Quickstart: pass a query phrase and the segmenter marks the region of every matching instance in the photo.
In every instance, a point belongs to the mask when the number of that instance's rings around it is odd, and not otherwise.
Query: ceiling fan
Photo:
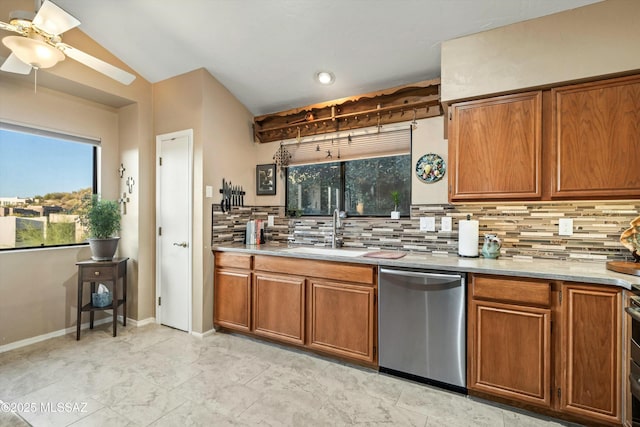
[[[50,1],[45,0],[35,14],[31,12],[19,11],[13,11],[10,15],[9,23],[0,22],[0,29],[17,33],[20,35],[5,36],[1,42],[13,52],[0,67],[0,70],[20,74],[29,74],[32,68],[36,69],[52,67],[67,56],[101,73],[126,85],[130,84],[135,79],[134,75],[62,42],[62,33],[80,25],[80,21]],[[42,0],[36,0],[36,4]]]

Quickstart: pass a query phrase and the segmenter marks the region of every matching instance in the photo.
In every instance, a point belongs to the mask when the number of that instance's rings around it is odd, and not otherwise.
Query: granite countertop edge
[[[347,256],[328,254],[295,253],[290,250],[294,247],[282,244],[246,245],[242,244],[225,244],[212,246],[212,251],[222,251],[239,252],[257,255],[281,256],[326,261],[334,261],[374,265],[384,267],[396,267],[433,270],[443,270],[457,272],[490,274],[554,280],[559,280],[621,287],[628,290],[634,287],[640,289],[640,276],[629,275],[615,272],[607,269],[605,262],[534,259],[522,259],[501,258],[497,259],[475,258],[467,258],[449,254],[445,255],[416,252],[407,252],[402,258],[394,259],[371,258],[362,256]],[[343,248],[338,251],[344,251],[377,252],[378,248]]]

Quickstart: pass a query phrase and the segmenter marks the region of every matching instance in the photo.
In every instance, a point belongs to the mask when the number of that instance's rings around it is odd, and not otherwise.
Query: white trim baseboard
[[[127,319],[127,323],[131,322],[132,327],[133,326],[140,327],[150,324],[155,324],[156,322],[156,318],[154,317],[148,317],[148,318],[140,320],[136,320],[128,318]],[[121,316],[118,317],[121,318]]]
[[[75,324],[74,326],[29,338],[17,341],[0,346],[0,353],[6,352],[12,350],[23,347],[57,337],[77,332]],[[127,318],[128,325],[136,327],[140,327],[148,324],[155,323],[155,317],[150,317],[142,320],[138,320]],[[112,323],[112,317],[108,317],[94,321],[94,327],[100,325],[108,323]],[[89,322],[81,324],[81,330],[89,329]],[[122,323],[123,316],[119,315],[118,320]]]
[[[216,332],[215,329],[211,329],[202,333],[191,331],[191,333],[190,334],[197,338],[203,339],[204,338]]]

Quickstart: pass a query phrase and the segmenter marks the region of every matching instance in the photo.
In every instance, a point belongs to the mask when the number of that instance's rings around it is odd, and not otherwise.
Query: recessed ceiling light
[[[335,80],[335,77],[333,73],[326,71],[321,71],[316,74],[316,78],[319,83],[324,85],[328,85],[332,84]]]

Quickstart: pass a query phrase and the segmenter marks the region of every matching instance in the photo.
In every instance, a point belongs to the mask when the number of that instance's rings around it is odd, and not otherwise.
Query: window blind
[[[336,134],[328,134],[298,143],[292,142],[285,145],[291,156],[290,165],[318,164],[323,163],[407,154],[411,153],[411,126],[400,128],[384,132],[368,131],[364,133]]]
[[[25,126],[8,122],[0,121],[0,129],[17,132],[30,134],[34,134],[39,136],[53,138],[63,140],[89,144],[94,145],[100,145],[100,139],[68,134],[51,130],[33,127]]]

